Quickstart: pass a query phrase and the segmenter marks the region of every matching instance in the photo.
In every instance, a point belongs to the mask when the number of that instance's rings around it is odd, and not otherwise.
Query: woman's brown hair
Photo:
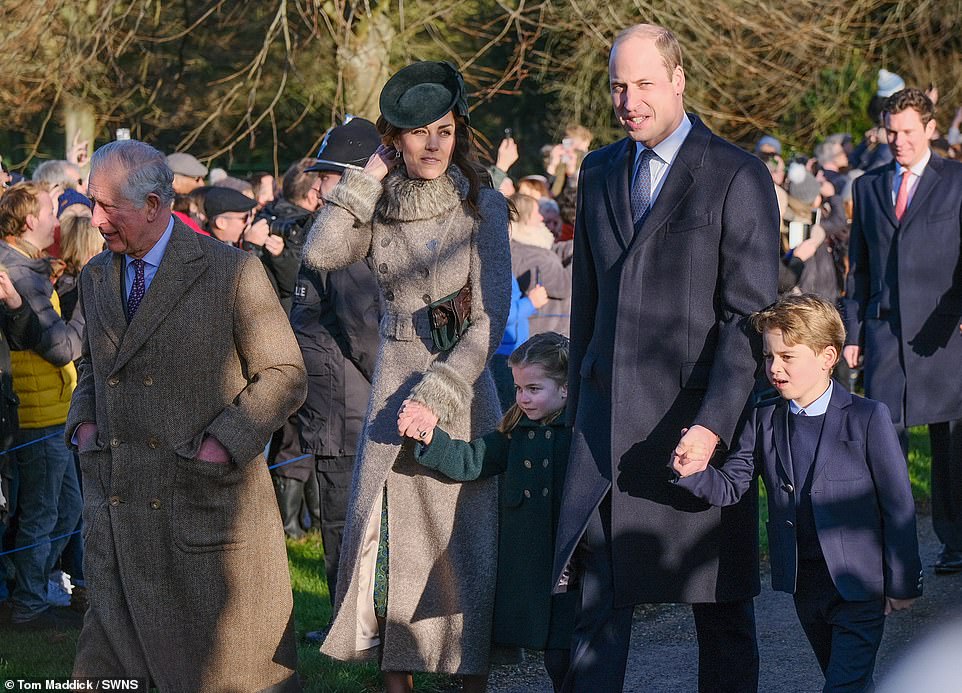
[[[516,367],[536,365],[541,367],[545,375],[560,387],[567,383],[568,372],[569,338],[555,332],[545,332],[533,336],[512,352],[507,361],[509,367]],[[515,402],[505,414],[498,428],[500,432],[506,434],[511,432],[521,420],[523,412]],[[542,419],[541,423],[551,424],[561,414],[560,410]]]
[[[479,214],[479,196],[482,183],[482,172],[487,177],[487,173],[478,161],[473,130],[463,118],[452,111],[455,122],[455,144],[452,156],[452,163],[457,165],[469,182],[469,189],[466,202],[474,214]],[[382,143],[386,146],[395,146],[395,140],[406,130],[396,127],[389,122],[380,114],[376,123],[376,127],[382,138]]]

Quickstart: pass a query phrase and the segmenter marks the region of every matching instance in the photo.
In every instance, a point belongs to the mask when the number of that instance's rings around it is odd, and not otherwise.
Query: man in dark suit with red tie
[[[613,110],[629,137],[589,154],[582,163],[574,245],[568,417],[574,428],[558,533],[555,569],[559,591],[570,586],[569,560],[583,561],[582,606],[571,649],[571,669],[563,690],[602,692],[622,691],[634,604],[676,602],[692,604],[699,644],[699,690],[715,692],[756,691],[758,666],[752,599],[758,592],[757,497],[754,487],[736,506],[716,509],[673,484],[672,458],[690,459],[699,450],[706,454],[729,445],[755,379],[757,339],[750,335],[746,317],[775,300],[778,256],[778,214],[773,182],[763,162],[712,134],[698,118],[684,111],[685,78],[680,45],[668,29],[638,24],[615,37],[609,63]]]
[[[908,451],[907,427],[928,424],[932,451],[932,513],[934,529],[944,546],[935,566],[936,573],[962,572],[962,344],[962,252],[962,164],[941,158],[928,146],[936,127],[933,102],[919,89],[905,89],[890,96],[886,104],[884,121],[895,160],[862,176],[854,185],[854,216],[850,244],[850,273],[845,304],[847,339],[844,356],[853,367],[864,350],[865,395],[887,404],[898,430],[904,453]]]

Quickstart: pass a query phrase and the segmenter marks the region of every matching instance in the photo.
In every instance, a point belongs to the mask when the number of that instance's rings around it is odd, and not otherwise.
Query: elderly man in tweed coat
[[[83,478],[86,575],[90,600],[73,670],[76,677],[148,677],[160,691],[298,691],[292,623],[292,598],[282,528],[269,476],[261,453],[268,438],[307,395],[304,366],[290,326],[257,258],[195,233],[171,218],[172,174],[160,152],[138,141],[106,144],[92,156],[89,190],[95,206],[93,219],[109,248],[90,262],[81,275],[81,305],[88,322],[81,369],[67,424],[67,435],[79,450]]]

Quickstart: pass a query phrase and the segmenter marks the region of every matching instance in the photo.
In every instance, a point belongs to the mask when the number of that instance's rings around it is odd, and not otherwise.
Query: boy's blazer
[[[914,598],[922,593],[922,574],[917,541],[914,503],[905,461],[886,405],[848,393],[836,381],[826,414],[814,465],[811,498],[818,539],[831,576],[842,598],[851,602],[883,597]],[[768,529],[773,589],[794,594],[797,570],[796,495],[788,432],[789,402],[780,399],[773,404],[770,400],[753,409],[744,419],[736,444],[722,465],[676,480],[676,484],[715,506],[735,504],[748,487],[757,466],[768,493],[769,512]]]

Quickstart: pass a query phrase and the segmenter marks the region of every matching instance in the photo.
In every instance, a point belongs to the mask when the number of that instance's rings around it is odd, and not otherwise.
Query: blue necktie
[[[132,287],[127,302],[127,319],[129,323],[132,320],[145,294],[146,289],[145,278],[145,261],[141,259],[134,259],[132,263],[135,269],[135,275]]]
[[[651,197],[651,181],[650,160],[657,157],[653,150],[646,148],[641,152],[635,177],[630,199],[632,215],[632,219],[635,229],[640,228],[650,209]]]

